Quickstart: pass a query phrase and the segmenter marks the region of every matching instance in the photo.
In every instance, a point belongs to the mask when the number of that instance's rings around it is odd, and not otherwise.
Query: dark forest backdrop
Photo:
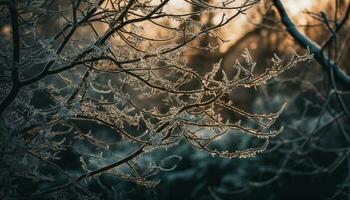
[[[344,0],[263,0],[98,0],[0,0],[0,199],[253,199],[350,199],[350,94],[349,27],[350,1]]]

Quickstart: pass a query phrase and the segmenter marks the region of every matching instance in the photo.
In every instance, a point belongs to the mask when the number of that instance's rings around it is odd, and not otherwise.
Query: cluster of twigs
[[[239,108],[229,100],[228,95],[234,88],[256,87],[300,62],[310,60],[312,56],[309,51],[304,55],[299,55],[293,51],[289,62],[282,61],[276,54],[272,61],[272,66],[267,68],[264,73],[258,74],[254,71],[256,64],[247,49],[242,53],[245,63],[233,62],[229,77],[219,62],[210,69],[194,70],[186,65],[186,53],[196,46],[196,41],[204,34],[220,40],[214,30],[222,27],[259,2],[250,0],[243,1],[207,2],[194,0],[182,2],[191,7],[196,6],[202,8],[196,12],[172,13],[167,6],[170,1],[104,0],[97,1],[87,0],[68,1],[60,2],[44,1],[1,1],[3,27],[11,23],[11,35],[0,40],[7,47],[0,52],[2,57],[1,78],[1,102],[0,106],[1,120],[1,168],[1,180],[7,180],[10,186],[0,191],[2,196],[19,195],[7,193],[19,178],[28,178],[37,181],[53,180],[56,178],[39,173],[43,166],[51,168],[67,179],[66,184],[37,191],[33,196],[55,195],[64,189],[74,188],[84,195],[93,196],[81,181],[104,174],[117,176],[123,179],[148,186],[154,186],[158,181],[147,180],[147,172],[137,165],[136,160],[147,153],[160,148],[168,148],[176,145],[183,139],[195,148],[205,151],[214,156],[229,158],[247,158],[262,152],[266,149],[269,139],[280,133],[282,129],[270,129],[283,110],[284,105],[274,113],[264,114],[250,113]],[[60,152],[68,148],[80,149],[72,143],[72,137],[85,141],[86,145],[113,152],[112,148],[121,143],[127,143],[136,150],[117,160],[104,162],[94,165],[84,160],[83,153],[80,161],[85,172],[76,178],[61,168],[64,163],[59,163]],[[212,144],[224,135],[241,133],[263,141],[261,146],[242,150],[230,151],[223,151],[215,149]],[[231,16],[223,15],[219,24],[206,27],[191,18],[228,9],[232,10]],[[100,138],[98,133],[84,130],[80,123],[89,123],[106,127],[121,138],[114,141],[107,141]],[[235,121],[219,111],[240,115],[241,120]],[[151,34],[149,29],[157,29],[157,33]],[[102,154],[99,159],[105,160]]]

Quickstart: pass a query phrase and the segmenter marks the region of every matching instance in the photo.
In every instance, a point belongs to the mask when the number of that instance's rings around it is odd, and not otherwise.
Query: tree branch
[[[283,5],[280,0],[274,0],[274,6],[276,7],[279,14],[281,18],[283,24],[287,29],[288,32],[293,38],[295,40],[304,48],[309,48],[311,52],[312,53],[313,53],[316,60],[323,68],[325,70],[328,72],[330,69],[334,69],[334,74],[336,81],[346,88],[350,88],[350,78],[334,61],[329,58],[322,52],[322,48],[308,37],[299,31],[288,15]]]
[[[334,31],[335,34],[339,32],[346,23],[346,22],[348,19],[350,15],[350,1],[347,8],[347,9],[344,16],[343,17],[340,22],[341,23],[337,23]],[[324,50],[327,45],[328,47],[328,44],[332,42],[332,41],[335,37],[336,36],[332,33],[327,39],[325,43],[322,45],[321,50]]]
[[[39,196],[47,194],[51,194],[62,190],[70,187],[73,185],[77,184],[84,179],[87,178],[98,175],[112,169],[121,165],[135,158],[144,152],[145,145],[143,145],[138,148],[138,149],[127,156],[115,162],[105,166],[81,175],[73,181],[70,182],[65,184],[51,189],[40,193],[35,194],[32,196]]]
[[[16,1],[12,1],[7,4],[10,14],[12,29],[12,39],[13,53],[12,51],[13,56],[12,61],[13,59],[12,66],[11,74],[12,78],[12,87],[10,92],[2,102],[1,101],[0,108],[0,116],[5,109],[5,108],[11,104],[16,97],[20,89],[20,84],[18,74],[18,66],[20,59],[20,42],[19,31],[18,18],[18,14],[16,8]]]

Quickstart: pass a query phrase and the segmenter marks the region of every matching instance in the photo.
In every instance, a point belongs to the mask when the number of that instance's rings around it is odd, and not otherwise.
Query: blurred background
[[[115,187],[123,188],[125,192],[120,195],[127,199],[238,199],[265,199],[269,200],[294,199],[350,199],[350,185],[349,172],[350,160],[348,150],[349,142],[347,138],[350,132],[349,117],[335,117],[344,112],[337,99],[329,96],[332,87],[327,74],[316,61],[299,64],[258,89],[246,89],[233,92],[231,97],[237,105],[245,109],[257,113],[271,112],[277,106],[287,102],[287,107],[278,122],[285,128],[281,135],[272,140],[267,152],[254,158],[229,160],[221,158],[214,158],[207,154],[193,149],[187,144],[183,142],[180,146],[169,149],[171,153],[161,151],[154,154],[162,156],[174,154],[182,157],[174,170],[161,173],[159,185],[152,190],[123,183]],[[239,58],[244,49],[248,48],[257,63],[257,70],[262,70],[270,64],[270,59],[275,53],[284,58],[288,57],[288,47],[298,52],[305,52],[286,31],[279,21],[279,16],[271,1],[264,1],[257,6],[247,11],[245,15],[240,16],[218,31],[219,36],[228,42],[220,43],[209,38],[204,38],[198,43],[217,45],[218,49],[212,53],[204,50],[190,51],[188,58],[190,65],[195,68],[208,68],[221,59],[224,67],[229,68],[235,59]],[[318,17],[322,11],[331,16],[335,11],[336,1],[322,0],[283,0],[285,7],[290,16],[301,31],[317,43],[322,44],[329,35],[329,31]],[[343,46],[338,62],[345,72],[350,73],[349,47],[349,21],[346,27],[340,32],[338,40]],[[220,19],[220,15],[209,15],[196,19],[203,23],[217,23]],[[190,8],[180,0],[174,0],[172,9],[184,10],[189,9],[197,10],[196,6]],[[223,140],[220,144],[226,148],[233,144],[231,140]],[[344,0],[339,8],[343,14],[348,4]],[[350,94],[343,96],[347,108],[350,102]],[[240,147],[247,145],[250,141],[241,141]]]
[[[158,166],[156,175],[148,175],[159,184],[153,188],[116,178],[101,176],[87,183],[90,190],[101,194],[101,199],[158,199],[179,200],[196,199],[200,200],[211,199],[218,200],[247,199],[251,200],[324,199],[350,199],[350,118],[346,111],[350,104],[350,94],[334,95],[334,86],[329,77],[330,72],[326,71],[313,59],[311,62],[303,62],[257,88],[236,89],[229,95],[236,106],[254,113],[267,113],[275,111],[286,102],[287,106],[275,125],[284,127],[283,132],[272,140],[264,153],[252,158],[242,159],[238,158],[228,159],[212,156],[204,152],[194,149],[183,140],[179,145],[153,151],[147,154],[138,161],[145,166]],[[256,70],[262,73],[271,63],[271,59],[275,54],[284,60],[289,59],[291,49],[300,54],[307,52],[286,32],[286,28],[281,24],[279,15],[271,1],[266,0],[261,2],[230,22],[225,26],[215,31],[217,36],[204,35],[190,45],[215,47],[209,50],[205,48],[191,49],[185,52],[188,66],[198,71],[209,71],[213,65],[221,60],[223,69],[228,71],[237,59],[242,59],[241,54],[247,48],[257,63]],[[321,16],[324,12],[333,17],[334,13],[339,12],[339,18],[345,14],[349,2],[344,0],[282,0],[287,11],[299,30],[318,44],[322,44],[330,33]],[[58,163],[62,169],[72,173],[81,171],[81,156],[86,155],[88,162],[101,164],[98,156],[92,157],[87,154],[96,155],[101,151],[97,148],[90,148],[87,141],[75,141],[81,152],[65,149],[57,156],[61,159]],[[348,19],[345,26],[337,35],[337,52],[330,48],[325,50],[347,74],[350,74],[350,23]],[[97,137],[107,141],[121,140],[116,136],[111,134],[111,129],[91,123],[81,123],[85,130],[95,132]],[[197,11],[201,9],[182,0],[172,0],[164,9],[170,13]],[[247,138],[231,136],[219,142],[221,148],[229,149],[233,146],[244,149],[254,142]],[[193,16],[193,20],[208,26],[219,23],[224,10],[219,12]],[[151,24],[145,23],[143,26],[148,36],[162,37],[169,34],[162,29],[158,30]],[[47,184],[32,185],[26,181],[18,182],[23,194],[29,193],[35,188],[40,188]],[[11,37],[11,29],[9,23],[2,23],[0,31],[1,38]],[[45,107],[49,100],[42,95],[37,95],[33,101],[35,107]],[[116,151],[128,152],[130,144],[120,144],[111,148]],[[42,28],[42,35],[52,35],[56,30]],[[339,91],[349,91],[350,86],[337,85]],[[59,27],[60,19],[50,18],[50,24],[55,24]],[[99,31],[103,32],[107,29],[107,25],[97,25]],[[141,98],[138,103],[149,104]],[[104,156],[114,157],[114,153]],[[81,35],[87,34],[82,30]],[[57,3],[57,7],[64,6]],[[179,23],[170,21],[166,23]],[[231,11],[227,10],[229,16]]]

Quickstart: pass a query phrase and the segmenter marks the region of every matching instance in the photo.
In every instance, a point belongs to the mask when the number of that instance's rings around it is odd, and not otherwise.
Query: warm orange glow
[[[307,0],[283,0],[283,2],[288,11],[289,11],[290,15],[295,16],[301,14],[299,13],[305,10],[305,9],[309,9],[316,3],[320,4],[319,3],[323,1]]]
[[[258,16],[256,8],[262,4],[255,6],[247,11],[245,15],[239,15],[223,28],[214,31],[219,36],[227,42],[219,44],[219,52],[224,53],[244,35],[255,27],[255,24],[259,24],[261,20],[259,13]],[[324,8],[325,5],[329,5],[329,0],[282,0],[288,12],[295,22],[297,24],[307,24],[309,19],[308,16],[302,13],[306,9],[317,13]],[[171,33],[164,29],[158,27],[150,22],[143,22],[140,23],[142,35],[153,38],[158,38],[156,37],[165,38],[171,36]],[[191,12],[191,5],[183,0],[170,0],[163,9],[163,11],[169,14],[185,14]],[[219,24],[225,12],[226,18],[235,13],[231,10],[220,10],[213,12],[213,18],[210,19],[209,15],[204,12],[200,19],[201,24],[210,23],[215,24]],[[180,25],[180,22],[169,18],[155,19],[155,21],[161,24],[166,24],[172,27],[176,27]],[[96,24],[99,31],[104,32],[108,29],[108,24]],[[210,4],[220,6],[221,1],[215,0],[210,0]],[[156,5],[160,3],[160,0],[152,0],[152,4]],[[230,6],[239,6],[242,1],[240,0]],[[112,5],[106,4],[105,6],[110,9],[113,9]],[[119,38],[114,38],[113,42],[118,42]],[[252,44],[252,49],[256,48],[256,44]]]
[[[6,37],[10,37],[11,35],[12,30],[10,25],[4,25],[0,30],[0,34],[5,36]]]
[[[172,0],[164,7],[164,11],[168,13],[180,14],[184,14],[189,12],[191,11],[191,7],[190,4],[189,4],[183,0]]]
[[[253,24],[258,24],[262,21],[257,14],[256,16],[256,12],[257,5],[255,8],[249,9],[246,13],[246,15],[242,15],[237,17],[224,28],[218,31],[219,35],[223,38],[230,41],[229,42],[222,44],[219,49],[221,53],[225,52],[234,44],[246,33],[253,29],[255,25]],[[305,25],[309,23],[311,19],[308,15],[303,13],[306,10],[317,13],[328,8],[329,10],[329,0],[281,0],[284,4],[287,11],[295,23],[299,25]],[[220,21],[222,13],[215,16],[213,21],[218,23]]]

